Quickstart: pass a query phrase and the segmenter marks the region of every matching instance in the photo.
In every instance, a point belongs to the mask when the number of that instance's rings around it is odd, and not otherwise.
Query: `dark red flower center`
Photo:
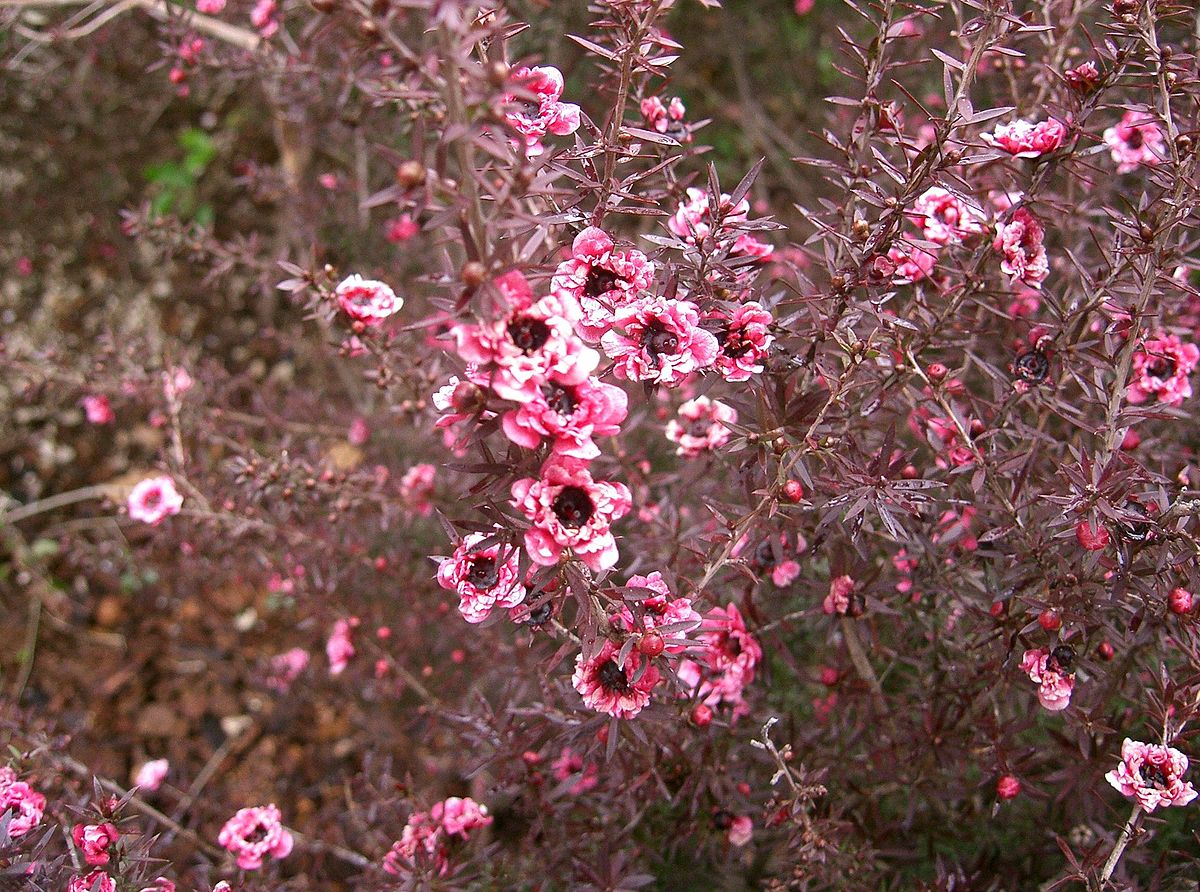
[[[1059,645],[1052,650],[1048,667],[1061,673],[1068,674],[1072,671],[1075,655],[1073,648],[1067,645]]]
[[[630,689],[629,679],[624,671],[617,664],[614,660],[610,658],[600,665],[597,670],[597,677],[602,687],[607,691],[619,693],[627,693]]]
[[[1170,379],[1175,375],[1176,365],[1173,359],[1167,356],[1156,356],[1145,367],[1147,373],[1151,376],[1164,381]]]
[[[467,575],[468,582],[478,589],[485,590],[494,586],[498,581],[498,568],[494,557],[475,556]]]
[[[1018,356],[1014,363],[1014,371],[1018,378],[1030,384],[1038,384],[1045,380],[1049,371],[1049,360],[1045,353],[1038,349],[1032,349]]]
[[[153,489],[146,493],[143,499],[143,503],[144,507],[152,509],[158,507],[162,499],[162,495],[161,491],[157,489]]]
[[[1139,768],[1139,774],[1143,781],[1160,789],[1164,789],[1168,787],[1168,779],[1166,775],[1159,766],[1145,763]]]
[[[266,837],[268,833],[267,827],[260,822],[247,834],[244,837],[245,842],[253,844],[263,841]]]
[[[590,520],[594,513],[594,506],[590,497],[584,489],[574,486],[568,486],[563,488],[553,503],[553,511],[564,527],[575,529],[582,527]]]
[[[643,341],[644,346],[652,355],[667,354],[674,354],[678,352],[680,340],[677,334],[666,330],[657,324],[647,329]]]
[[[541,391],[546,402],[550,409],[562,416],[569,416],[573,414],[578,404],[572,389],[551,383],[542,386]]]
[[[543,320],[527,317],[521,317],[511,321],[507,327],[508,333],[513,342],[519,349],[528,354],[540,349],[549,339],[551,332],[549,327]]]
[[[1142,147],[1144,143],[1144,138],[1141,129],[1136,127],[1131,129],[1126,140],[1128,146],[1135,149],[1138,149]]]
[[[623,281],[616,274],[609,270],[598,266],[592,266],[589,271],[584,286],[584,294],[589,297],[596,298],[614,289],[619,281]]]

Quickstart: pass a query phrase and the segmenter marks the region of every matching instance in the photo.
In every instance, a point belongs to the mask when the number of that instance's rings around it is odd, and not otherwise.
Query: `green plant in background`
[[[216,148],[212,137],[201,129],[190,127],[180,131],[177,141],[183,152],[183,159],[165,161],[147,165],[144,176],[153,193],[150,210],[155,217],[170,213],[203,226],[209,226],[213,222],[214,212],[210,204],[199,202],[198,184],[215,156]]]

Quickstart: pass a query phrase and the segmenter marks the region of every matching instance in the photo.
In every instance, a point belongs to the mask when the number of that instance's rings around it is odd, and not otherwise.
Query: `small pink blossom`
[[[830,615],[846,615],[850,607],[851,599],[850,597],[856,586],[855,580],[850,575],[842,575],[832,580],[829,593],[823,601],[823,611]]]
[[[1160,333],[1147,339],[1134,354],[1131,380],[1125,396],[1131,404],[1142,404],[1154,396],[1160,404],[1176,407],[1192,396],[1192,388],[1188,377],[1195,369],[1200,361],[1200,348],[1191,343],[1184,344],[1176,335]]]
[[[613,372],[620,380],[647,381],[673,386],[680,384],[687,375],[711,365],[720,351],[715,335],[699,327],[699,315],[696,305],[688,301],[647,297],[617,311],[612,329],[603,336],[601,343],[606,354],[615,361]]]
[[[708,451],[715,451],[730,440],[732,433],[726,425],[736,423],[738,419],[737,410],[719,401],[702,396],[681,405],[678,411],[678,417],[667,424],[665,433],[668,440],[677,444],[676,454],[688,458],[695,458]]]
[[[422,463],[414,466],[405,473],[399,482],[400,495],[402,500],[418,514],[425,517],[429,516],[433,509],[432,498],[436,473],[436,466],[426,463]]]
[[[749,632],[737,606],[732,603],[723,608],[714,606],[705,616],[698,637],[703,643],[694,660],[688,659],[681,661],[677,674],[685,686],[695,690],[700,701],[713,708],[723,702],[732,704],[735,717],[750,711],[744,700],[744,690],[754,679],[757,665],[762,659],[762,648]]]
[[[87,875],[76,875],[70,879],[66,888],[66,892],[116,892],[117,887],[114,880],[100,868],[97,868]]]
[[[521,67],[513,71],[511,81],[515,86],[532,95],[531,99],[510,93],[506,94],[501,99],[506,108],[505,120],[509,126],[524,138],[525,153],[529,157],[540,156],[545,150],[542,140],[547,133],[563,136],[576,132],[580,123],[580,110],[578,105],[559,101],[563,91],[564,81],[560,70],[550,66]]]
[[[339,179],[336,173],[332,172],[328,172],[318,175],[318,183],[325,189],[331,191],[336,190],[339,185]]]
[[[159,790],[167,775],[171,766],[167,758],[146,761],[139,769],[134,778],[134,783],[139,789],[149,791]]]
[[[761,373],[764,369],[764,362],[775,338],[769,331],[774,318],[758,302],[748,302],[739,306],[728,316],[723,312],[713,313],[708,317],[722,319],[724,323],[716,335],[720,350],[713,363],[715,369],[726,381],[739,382],[749,380],[752,375]]]
[[[606,640],[600,651],[585,661],[582,653],[577,657],[572,683],[589,708],[618,718],[627,719],[635,717],[650,702],[650,693],[660,680],[659,670],[651,663],[641,666],[643,658],[635,649],[628,654],[623,668],[616,663],[618,647],[612,640]]]
[[[894,246],[888,250],[887,259],[894,267],[893,282],[899,285],[910,284],[921,281],[929,277],[933,270],[938,256],[926,250],[914,246],[907,250]]]
[[[127,505],[129,516],[133,519],[153,525],[157,525],[168,516],[178,514],[183,503],[183,498],[178,492],[172,479],[164,475],[144,479],[135,485],[128,498]]]
[[[593,762],[585,763],[582,757],[576,753],[569,747],[564,747],[559,756],[550,764],[555,778],[560,781],[565,781],[575,775],[579,775],[575,782],[569,789],[570,794],[577,796],[587,792],[597,786],[599,771],[598,766]]]
[[[1024,158],[1034,158],[1054,151],[1063,145],[1067,132],[1066,126],[1059,120],[1051,118],[1036,124],[1023,120],[1017,120],[1012,123],[998,126],[993,133],[982,134],[981,138],[987,143],[1003,150],[1015,157]]]
[[[399,311],[403,305],[403,299],[398,297],[390,287],[383,282],[365,279],[357,273],[343,280],[335,289],[335,297],[340,307],[351,319],[369,325],[375,325]]]
[[[278,31],[279,23],[275,17],[278,7],[276,0],[258,0],[250,13],[251,23],[259,32],[264,39],[269,39]]]
[[[794,5],[794,11],[796,15],[805,15],[812,11],[815,5],[815,0],[795,0]]]
[[[270,674],[267,679],[267,685],[279,693],[285,693],[308,665],[310,661],[310,655],[304,648],[296,647],[272,657],[270,664]]]
[[[655,266],[642,251],[634,249],[617,249],[613,240],[606,232],[596,227],[588,227],[579,233],[573,241],[570,258],[559,264],[551,283],[551,292],[561,299],[577,303],[583,312],[578,328],[585,339],[595,342],[611,327],[615,311],[636,299],[653,285]]]
[[[529,449],[537,449],[545,440],[549,440],[555,454],[589,461],[599,456],[601,452],[592,439],[596,436],[612,436],[618,433],[627,413],[628,397],[620,388],[592,377],[575,384],[560,380],[559,375],[550,375],[531,398],[503,415],[502,426],[505,433],[514,443]]]
[[[1128,173],[1142,165],[1153,166],[1159,164],[1166,156],[1165,144],[1161,129],[1156,120],[1147,113],[1129,110],[1118,124],[1105,130],[1103,136],[1105,144],[1109,147],[1112,159],[1118,164],[1117,173]]]
[[[470,798],[451,797],[435,804],[430,811],[430,816],[433,821],[440,823],[442,830],[449,835],[457,835],[467,839],[470,830],[491,825],[493,821],[486,806],[478,803]]]
[[[226,0],[197,0],[196,5],[197,11],[203,14],[212,15],[220,14],[224,9],[226,5]]]
[[[626,585],[628,589],[648,589],[656,593],[637,602],[642,609],[642,623],[640,627],[628,603],[622,606],[621,611],[613,617],[613,621],[627,632],[633,632],[640,629],[661,631],[666,640],[664,650],[668,653],[682,653],[686,646],[681,637],[701,625],[702,619],[689,598],[673,596],[660,572],[655,571],[646,576],[632,575]],[[642,596],[646,592],[639,592],[638,597]]]
[[[108,424],[116,419],[107,396],[103,395],[88,395],[81,400],[87,420],[93,424]]]
[[[140,892],[176,892],[176,884],[171,880],[165,877],[160,876],[155,878],[152,886],[146,887],[140,890]]]
[[[586,462],[552,455],[543,466],[539,478],[526,478],[516,481],[511,487],[512,503],[532,524],[525,534],[525,547],[534,563],[545,565],[557,563],[566,549],[595,572],[611,568],[618,560],[618,551],[610,524],[628,513],[632,503],[630,490],[621,482],[594,481]]]
[[[1022,668],[1033,682],[1038,685],[1038,700],[1043,707],[1050,711],[1060,711],[1066,709],[1069,704],[1075,682],[1074,674],[1063,671],[1051,653],[1042,649],[1026,650],[1022,660]]]
[[[682,122],[687,111],[680,97],[673,97],[666,103],[658,96],[644,98],[640,104],[640,110],[643,118],[649,129],[671,137],[681,143],[691,142],[692,137],[688,127]]]
[[[1085,92],[1092,90],[1100,81],[1101,77],[1100,72],[1095,62],[1087,61],[1073,68],[1066,70],[1063,75],[1067,83],[1076,91]]]
[[[283,826],[278,808],[273,803],[266,806],[241,809],[225,823],[218,837],[218,843],[235,855],[238,866],[244,870],[254,870],[260,868],[265,857],[269,856],[279,859],[286,857],[292,850],[294,842],[291,833]]]
[[[387,240],[392,243],[401,243],[412,239],[420,232],[420,226],[413,219],[410,214],[402,214],[400,217],[387,221],[385,232]]]
[[[800,565],[797,561],[790,559],[785,559],[776,564],[771,570],[771,577],[774,585],[781,588],[788,586],[798,578],[801,569]]]
[[[0,814],[8,811],[12,813],[8,829],[9,836],[14,839],[24,835],[36,826],[42,819],[46,803],[45,797],[31,788],[27,782],[16,780],[16,774],[12,768],[3,765],[0,769]]]
[[[82,852],[86,863],[90,866],[106,865],[112,859],[108,848],[115,844],[121,835],[115,826],[109,823],[94,825],[76,824],[72,831],[72,838],[75,844]]]
[[[477,532],[467,536],[460,542],[452,556],[442,561],[437,572],[437,581],[442,588],[455,592],[459,597],[459,610],[468,623],[482,623],[495,607],[513,608],[524,602],[527,593],[519,575],[519,549],[496,541],[485,547],[480,544],[496,534]]]
[[[736,847],[742,847],[749,843],[751,839],[753,830],[753,823],[751,818],[747,816],[739,816],[734,818],[728,830],[728,837],[730,844]]]
[[[1015,210],[1009,223],[998,226],[993,248],[1002,255],[1001,270],[1013,279],[1031,288],[1039,289],[1049,274],[1048,257],[1044,246],[1045,228],[1041,221],[1023,206]]]
[[[326,652],[329,663],[329,672],[331,676],[340,675],[347,667],[350,660],[355,656],[356,651],[351,638],[352,623],[341,618],[335,624],[326,644]]]
[[[686,189],[686,196],[667,223],[668,229],[675,235],[692,245],[702,241],[712,233],[714,222],[708,192],[695,186]],[[722,222],[726,224],[743,222],[747,219],[750,207],[748,201],[744,199],[735,206],[732,204],[730,195],[722,193],[719,200],[719,206]]]
[[[1122,745],[1120,765],[1105,775],[1106,780],[1123,795],[1134,800],[1145,812],[1153,812],[1157,807],[1185,806],[1198,797],[1192,783],[1181,780],[1188,769],[1189,761],[1183,753],[1172,747],[1143,743],[1126,738]]]
[[[985,216],[981,209],[943,188],[931,187],[915,200],[911,216],[916,224],[922,227],[927,240],[943,245],[958,244],[984,231]]]

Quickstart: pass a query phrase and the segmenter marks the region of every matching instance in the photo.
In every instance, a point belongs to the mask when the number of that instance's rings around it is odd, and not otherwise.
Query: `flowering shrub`
[[[1192,384],[1200,357],[1197,17],[1194,4],[1149,0],[1075,3],[617,0],[584,3],[350,0],[98,4],[21,0],[7,4],[5,172],[15,226],[1,236],[0,411],[11,421],[0,438],[0,622],[8,636],[0,708],[0,880],[56,891],[563,888],[1171,888],[1197,875],[1188,767],[1200,705],[1198,429]]]

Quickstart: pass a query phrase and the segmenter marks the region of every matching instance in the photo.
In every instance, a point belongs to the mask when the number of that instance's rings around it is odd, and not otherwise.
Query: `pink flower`
[[[577,657],[572,683],[590,709],[626,720],[635,716],[650,702],[650,692],[660,680],[659,670],[651,663],[641,666],[642,657],[634,649],[627,655],[624,667],[617,666],[616,658],[619,647],[610,640],[606,640],[600,651],[585,661],[582,653]]]
[[[601,382],[592,376],[577,384],[559,381],[557,375],[551,375],[532,397],[504,415],[502,421],[503,431],[514,443],[529,449],[537,449],[545,439],[550,439],[554,454],[590,461],[600,455],[600,451],[593,441],[593,436],[611,436],[618,433],[627,413],[627,396],[619,387]]]
[[[523,603],[527,593],[519,575],[519,549],[496,541],[485,547],[480,544],[496,535],[478,532],[469,535],[460,542],[452,556],[442,561],[437,572],[437,581],[442,588],[455,592],[460,598],[459,611],[469,623],[482,623],[496,606],[511,608]]]
[[[1020,781],[1015,777],[1011,775],[1005,775],[998,779],[996,789],[997,796],[1002,800],[1010,800],[1016,797],[1020,793],[1021,787]]]
[[[321,186],[327,190],[333,191],[337,189],[339,185],[339,179],[336,173],[332,172],[326,172],[318,176],[318,181]]]
[[[566,549],[595,572],[611,568],[618,560],[618,550],[610,528],[612,522],[624,516],[632,506],[629,488],[620,482],[594,481],[584,461],[553,456],[542,467],[539,479],[525,478],[512,484],[512,504],[526,515],[533,525],[525,533],[525,547],[534,563],[545,565],[557,563]]]
[[[250,21],[264,39],[268,39],[278,31],[279,24],[275,17],[278,7],[276,0],[258,0],[250,13]]]
[[[913,247],[906,251],[899,247],[894,246],[888,250],[887,259],[894,265],[893,282],[899,285],[915,283],[929,277],[937,261],[937,255],[920,248]]]
[[[279,810],[273,803],[263,807],[243,808],[226,822],[218,836],[219,844],[236,855],[237,865],[244,870],[255,870],[261,867],[266,856],[282,859],[292,851],[294,841],[290,832],[283,827]]]
[[[1134,354],[1131,381],[1125,396],[1131,404],[1142,404],[1154,395],[1159,403],[1170,406],[1176,406],[1192,396],[1192,389],[1188,377],[1195,369],[1200,359],[1200,348],[1191,343],[1184,344],[1176,335],[1160,333],[1147,339]]]
[[[141,766],[134,779],[134,783],[140,790],[156,791],[160,788],[169,771],[170,765],[169,761],[166,758],[148,761]]]
[[[1063,76],[1067,83],[1075,90],[1081,92],[1091,91],[1099,82],[1101,75],[1095,62],[1089,61],[1063,72]]]
[[[830,615],[846,615],[850,607],[850,597],[855,588],[856,582],[850,575],[842,575],[832,580],[829,593],[823,601],[823,611]]]
[[[1110,534],[1107,528],[1101,524],[1092,525],[1088,520],[1082,520],[1076,525],[1075,532],[1078,543],[1087,550],[1092,551],[1104,550],[1108,546],[1110,539]]]
[[[1112,160],[1118,164],[1117,173],[1129,173],[1141,165],[1153,166],[1160,163],[1166,155],[1162,132],[1158,124],[1147,112],[1126,111],[1121,121],[1116,125],[1105,130],[1103,137],[1105,144],[1110,148]]]
[[[503,399],[521,402],[534,398],[542,385],[553,375],[560,384],[581,384],[599,365],[599,355],[581,342],[573,330],[581,312],[574,298],[552,295],[536,300],[523,276],[514,270],[496,280],[495,284],[507,300],[509,310],[502,317],[483,324],[458,324],[452,330],[459,354],[476,369],[467,373],[475,384],[490,387]]]
[[[27,833],[40,822],[43,816],[46,802],[45,797],[31,788],[27,782],[16,780],[16,774],[12,768],[5,766],[0,768],[0,814],[11,811],[11,817],[8,829],[9,838],[15,839]]]
[[[387,221],[385,233],[388,241],[394,243],[406,242],[416,236],[420,230],[419,225],[415,222],[410,214],[402,214],[400,217]]]
[[[97,868],[87,875],[78,875],[71,878],[66,888],[66,892],[116,892],[116,885],[113,879],[101,869]]]
[[[1054,151],[1063,145],[1067,132],[1066,126],[1056,119],[1051,118],[1036,124],[1023,120],[1018,120],[1008,124],[998,126],[992,134],[982,134],[981,138],[989,144],[1002,149],[1015,157],[1024,158],[1034,158]]]
[[[799,575],[801,567],[797,561],[789,559],[785,559],[776,564],[771,570],[771,576],[773,584],[781,588],[790,585]]]
[[[342,310],[351,318],[366,325],[376,325],[400,310],[403,305],[403,299],[396,296],[393,290],[383,282],[366,279],[355,273],[343,280],[335,289],[335,297]]]
[[[560,781],[565,781],[575,775],[579,775],[578,780],[569,788],[570,795],[579,795],[593,789],[598,783],[599,768],[594,762],[585,763],[582,757],[568,747],[564,747],[558,758],[550,764],[555,778]]]
[[[479,386],[469,381],[462,381],[456,376],[451,376],[447,383],[432,394],[431,401],[436,409],[442,413],[435,423],[435,427],[443,430],[444,445],[456,455],[465,455],[465,445],[454,429],[478,414],[479,421],[485,421],[495,417],[495,413],[483,409],[486,402],[486,395]],[[476,367],[470,364],[466,372],[468,376],[476,375]]]
[[[695,458],[705,452],[718,449],[730,439],[731,432],[725,423],[736,423],[738,419],[736,410],[722,402],[702,396],[680,405],[677,419],[672,419],[668,424],[665,431],[667,439],[679,445],[675,454],[688,458]]]
[[[1023,206],[1014,211],[1010,222],[998,226],[993,248],[1002,254],[1001,270],[1013,279],[1033,288],[1039,288],[1048,276],[1049,270],[1048,260],[1044,244],[1045,230],[1041,221]]]
[[[726,317],[724,313],[710,314],[716,318],[724,319],[726,323],[718,332],[716,336],[720,350],[713,364],[716,371],[726,380],[732,382],[742,382],[763,371],[764,363],[774,338],[770,331],[773,316],[757,302],[748,302],[737,307],[731,316]]]
[[[141,889],[140,892],[176,892],[176,886],[174,882],[167,878],[162,876],[155,878],[152,886]],[[214,892],[218,891],[214,887]]]
[[[1054,655],[1061,649],[1056,647],[1054,653],[1041,649],[1026,650],[1022,660],[1022,668],[1033,682],[1039,685],[1038,698],[1042,706],[1050,711],[1060,711],[1065,709],[1069,704],[1074,685],[1074,675],[1059,663],[1059,658]]]
[[[356,651],[351,639],[352,624],[348,621],[340,618],[335,624],[326,644],[326,653],[330,665],[329,672],[331,676],[338,676],[346,669],[351,658],[355,657]]]
[[[296,647],[272,657],[270,664],[270,674],[267,680],[267,686],[280,693],[285,693],[304,670],[310,661],[310,655],[304,648]]]
[[[622,606],[621,611],[613,617],[613,622],[631,633],[640,629],[651,630],[660,630],[666,639],[664,650],[669,653],[681,653],[686,647],[680,637],[700,626],[703,619],[694,608],[691,600],[685,597],[674,598],[660,572],[656,571],[647,576],[633,575],[625,586],[629,590],[647,589],[658,593],[644,598],[645,592],[632,591],[626,600],[639,601],[642,612],[642,625],[638,624],[633,612],[628,605]]]
[[[1182,752],[1172,747],[1144,743],[1125,738],[1121,752],[1122,760],[1118,767],[1105,775],[1106,780],[1126,797],[1134,799],[1144,811],[1152,812],[1158,807],[1185,806],[1196,798],[1198,794],[1190,782],[1183,782],[1182,777],[1188,770],[1189,761]]]
[[[81,400],[88,421],[93,424],[109,424],[116,418],[106,395],[88,395]]]
[[[753,681],[757,665],[762,659],[762,648],[748,632],[740,612],[735,604],[731,603],[724,608],[714,607],[705,615],[699,638],[703,643],[696,660],[682,660],[678,670],[679,679],[687,686],[696,690],[700,701],[714,707],[722,702],[733,704],[735,717],[749,710],[743,699],[744,688]]]
[[[401,499],[421,516],[430,516],[433,507],[431,497],[434,491],[434,482],[436,474],[436,466],[426,463],[422,463],[414,466],[405,473],[399,482]]]
[[[197,11],[203,14],[212,15],[216,15],[220,13],[224,10],[226,4],[226,0],[197,0],[196,5]]]
[[[752,836],[753,827],[753,823],[751,818],[747,816],[739,816],[734,818],[728,830],[728,837],[730,844],[736,847],[742,847],[749,843]],[[804,0],[798,0],[798,2],[804,2]]]
[[[512,72],[512,84],[533,95],[530,99],[507,93],[501,99],[508,110],[505,114],[506,123],[524,138],[525,152],[528,157],[537,157],[545,151],[541,140],[547,133],[562,136],[574,133],[580,125],[580,110],[578,105],[560,102],[564,84],[563,76],[557,68],[545,66],[533,68],[521,67]]]
[[[660,97],[654,96],[643,99],[640,104],[641,114],[649,129],[669,136],[681,143],[691,142],[692,137],[690,131],[683,121],[686,111],[684,104],[679,97],[672,97],[665,105]]]
[[[588,227],[578,234],[573,241],[571,257],[559,264],[551,283],[551,291],[562,300],[579,304],[583,313],[578,328],[585,339],[596,342],[611,327],[615,310],[628,304],[653,285],[655,266],[642,251],[634,249],[617,250],[611,237],[598,227]]]
[[[165,518],[179,513],[183,499],[176,489],[173,481],[169,476],[162,475],[155,477],[144,479],[135,485],[128,498],[127,505],[129,517],[156,526]]]
[[[494,819],[487,813],[487,807],[476,802],[470,798],[450,797],[442,802],[436,803],[430,811],[430,818],[441,825],[442,830],[449,835],[459,835],[466,839],[469,835],[467,831],[492,824]]]
[[[75,824],[72,833],[72,838],[75,844],[83,853],[86,863],[90,866],[95,866],[107,864],[111,858],[108,848],[117,842],[121,835],[115,826],[110,823],[96,825]]]
[[[675,235],[691,244],[695,244],[703,240],[711,234],[714,223],[709,202],[709,192],[693,186],[686,189],[686,198],[677,208],[675,213],[667,222],[668,229]],[[722,219],[723,223],[736,223],[745,221],[748,217],[750,203],[744,199],[734,207],[731,203],[731,196],[722,192],[720,198],[720,209],[723,214]]]
[[[679,384],[688,374],[711,365],[719,352],[717,340],[712,334],[698,327],[699,317],[696,305],[687,301],[647,297],[617,311],[613,328],[602,337],[601,344],[607,355],[615,361],[613,372],[620,380],[647,381],[673,386]]]
[[[796,15],[806,15],[814,8],[815,0],[795,0],[794,5],[794,10]]]
[[[942,245],[957,244],[983,232],[985,219],[982,210],[943,188],[931,187],[914,201],[912,217],[915,223],[923,228],[925,239]]]

